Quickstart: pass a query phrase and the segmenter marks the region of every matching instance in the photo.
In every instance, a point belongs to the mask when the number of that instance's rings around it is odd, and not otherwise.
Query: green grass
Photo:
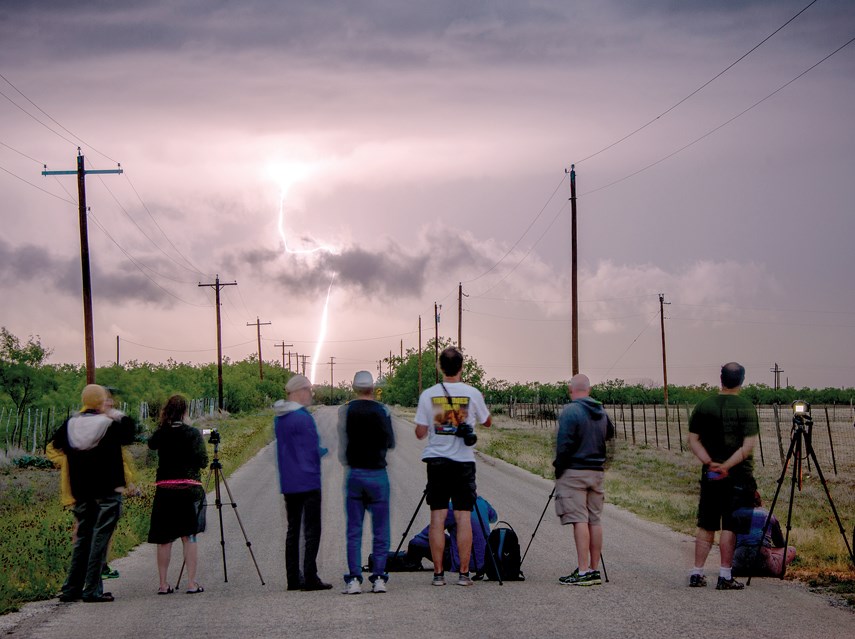
[[[0,474],[0,567],[0,615],[17,610],[23,602],[53,598],[64,580],[71,554],[72,513],[60,506],[58,496],[58,470],[12,469]],[[144,444],[136,444],[131,447],[137,470],[136,484],[140,494],[126,496],[122,515],[113,538],[111,558],[123,556],[133,548],[146,540],[154,491],[154,480],[157,458]],[[273,439],[272,412],[262,414],[195,423],[200,428],[218,427],[222,438],[219,455],[227,476]],[[213,449],[209,444],[208,451],[212,456]]]
[[[661,523],[679,532],[694,534],[698,495],[699,463],[689,452],[680,453],[618,441],[605,477],[606,500],[648,520]],[[806,582],[812,587],[839,595],[851,605],[855,605],[855,576],[843,539],[818,476],[808,473],[806,464],[803,468],[801,492],[796,489],[789,544],[797,547],[797,557],[787,575]],[[553,429],[527,429],[496,426],[490,429],[478,429],[479,450],[547,478],[553,478],[554,436]],[[851,537],[855,506],[855,480],[849,471],[837,476],[825,476],[829,489],[847,535]],[[760,491],[769,507],[781,476],[781,468],[771,465],[763,468],[757,461],[755,473]],[[785,527],[792,473],[790,468],[785,477],[774,513]]]

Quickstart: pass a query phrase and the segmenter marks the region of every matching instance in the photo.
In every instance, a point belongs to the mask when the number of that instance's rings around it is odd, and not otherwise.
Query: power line
[[[608,369],[604,375],[608,375],[611,371],[626,354],[631,348],[638,340],[644,332],[648,329],[651,324],[652,320],[659,314],[659,310],[656,310],[651,316],[637,336],[632,341],[627,347]]]
[[[68,200],[45,189],[21,177],[9,170],[1,166],[0,165],[0,170],[1,170],[15,178],[42,192],[73,206],[76,205],[76,202],[72,200]]]
[[[769,35],[756,45],[706,82],[663,112],[625,136],[594,153],[583,158],[574,163],[579,164],[598,155],[632,137],[675,109],[698,93],[735,66],[764,44],[798,17],[814,4],[817,0],[812,1]]]
[[[590,195],[615,185],[633,177],[665,161],[687,149],[718,131],[750,111],[775,95],[796,81],[846,47],[855,41],[855,36],[853,38],[789,81],[779,87],[771,93],[756,102],[739,113],[691,142],[648,165],[624,177],[585,193],[582,196]]]
[[[181,349],[157,347],[146,345],[131,341],[126,338],[122,338],[123,342],[135,345],[141,347],[153,350],[169,352],[175,352],[198,353],[216,351],[216,348],[200,349]],[[223,346],[226,349],[235,348],[249,344],[256,340],[249,340],[249,341],[231,345]]]
[[[45,165],[44,163],[13,147],[1,141],[0,140],[0,145],[1,145],[30,160],[41,166]]]

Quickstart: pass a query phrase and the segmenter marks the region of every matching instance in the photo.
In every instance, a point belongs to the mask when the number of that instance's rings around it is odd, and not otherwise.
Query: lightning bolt
[[[334,255],[337,251],[333,248],[323,244],[311,249],[295,249],[289,248],[285,228],[285,200],[291,183],[282,183],[280,189],[280,199],[278,223],[278,229],[286,254],[313,254],[323,250]],[[336,275],[333,271],[321,318],[319,332],[315,350],[312,359],[310,378],[311,384],[315,383],[316,368],[319,360],[320,353],[323,347],[326,337],[328,323],[329,305],[332,287]]]

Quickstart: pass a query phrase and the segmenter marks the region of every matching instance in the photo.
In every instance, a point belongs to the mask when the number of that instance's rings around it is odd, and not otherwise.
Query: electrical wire
[[[641,336],[650,326],[654,318],[660,314],[658,310],[653,313],[645,324],[641,331],[607,370],[604,376],[607,376],[614,368],[618,363],[638,340]]]
[[[575,162],[575,164],[580,164],[614,147],[635,135],[660,119],[694,96],[743,60],[792,22],[814,4],[818,1],[812,0],[808,5],[803,8],[760,42],[725,68],[685,97],[680,100],[666,110],[638,128],[614,142],[596,152],[585,157]]]
[[[848,46],[855,41],[855,36],[847,42],[798,75],[736,115],[689,143],[648,165],[624,177],[580,195],[579,197],[587,196],[611,187],[638,175],[671,158],[720,130],[772,97]]]
[[[180,349],[156,347],[138,343],[126,338],[121,338],[122,342],[149,349],[154,350],[169,352],[199,353],[216,351],[218,348],[196,349]],[[222,346],[223,349],[229,349],[247,345],[254,342],[256,340],[251,340],[236,344]]]
[[[44,163],[13,147],[1,141],[0,140],[0,145],[1,145],[26,158],[34,162],[40,166],[44,166]]]
[[[77,204],[74,200],[68,200],[45,189],[21,177],[9,170],[2,166],[0,166],[0,170],[4,171],[4,172],[38,190],[73,206]]]

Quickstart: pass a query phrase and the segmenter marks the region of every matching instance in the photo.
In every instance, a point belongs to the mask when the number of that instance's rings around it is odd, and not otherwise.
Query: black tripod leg
[[[222,478],[222,483],[225,488],[238,523],[245,541],[245,543],[257,572],[261,582],[261,585],[266,585],[252,549],[252,545],[248,537],[242,521],[237,510],[237,505],[233,498],[229,487],[224,476]],[[224,568],[225,566],[225,553],[224,555]],[[222,531],[222,519],[220,523]]]
[[[536,526],[527,546],[520,563],[520,569],[524,562],[530,547],[542,521],[544,517],[549,504],[553,497],[555,492],[555,488],[554,486],[549,496]]]
[[[397,555],[403,545],[405,539],[419,511],[422,504],[426,498],[427,492],[427,486],[423,492],[420,500],[406,528],[396,549],[395,554]]]
[[[819,476],[830,506],[835,517],[838,527],[847,549],[851,561],[855,566],[855,555],[847,537],[840,518],[833,501],[828,487],[811,442],[810,438],[806,438],[808,454],[813,460],[817,472]],[[785,547],[784,564],[786,564],[786,556],[787,546],[785,542]]]
[[[794,455],[795,461],[793,465],[791,487],[786,526],[785,543],[784,542],[785,553],[788,546],[788,542],[791,529],[792,511],[793,511],[795,487],[797,482],[798,477],[800,480],[801,469],[802,437],[798,430],[794,436],[796,442]],[[785,554],[781,568],[780,579],[784,578],[786,570],[786,556]]]
[[[215,466],[212,469],[214,474],[215,496],[215,504],[218,514],[220,537],[221,550],[222,554],[224,578],[224,582],[228,582],[227,571],[227,564],[225,548],[224,527],[223,523],[222,506],[220,483],[221,477],[219,468]]]
[[[491,559],[495,571],[498,577],[499,585],[503,585],[503,577],[492,548],[489,543],[489,533],[484,522],[480,511],[477,506],[477,496],[474,507],[485,541],[485,548]],[[474,554],[474,543],[473,545],[473,556]]]

